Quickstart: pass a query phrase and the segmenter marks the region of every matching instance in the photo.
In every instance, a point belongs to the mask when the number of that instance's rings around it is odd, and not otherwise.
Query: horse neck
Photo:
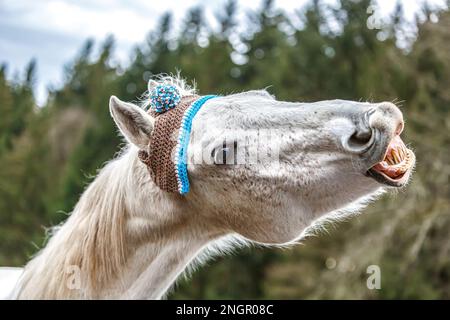
[[[139,299],[160,298],[185,268],[211,240],[218,236],[217,232],[208,229],[208,224],[200,219],[196,221],[196,215],[185,200],[179,196],[161,192],[150,180],[147,170],[137,159],[137,150],[132,149],[108,164],[86,190],[75,207],[69,219],[57,230],[43,250],[27,264],[19,288],[18,298],[135,298]]]

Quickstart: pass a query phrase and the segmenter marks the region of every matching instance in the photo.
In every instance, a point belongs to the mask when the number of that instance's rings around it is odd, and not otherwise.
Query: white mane
[[[129,160],[129,153],[124,153],[115,160],[107,163],[83,194],[67,221],[63,224],[55,228],[48,243],[43,250],[36,255],[26,267],[21,282],[24,289],[19,294],[31,298],[73,297],[76,292],[80,298],[94,297],[97,289],[113,279],[124,268],[127,252],[125,241],[125,220],[129,214],[125,205],[127,190],[127,183],[133,179],[133,172],[130,168],[134,162]],[[83,288],[80,293],[75,290],[70,290],[67,285],[60,285],[60,283],[69,283],[70,278],[73,274],[70,266],[76,266],[84,271]],[[47,268],[50,260],[53,268]]]

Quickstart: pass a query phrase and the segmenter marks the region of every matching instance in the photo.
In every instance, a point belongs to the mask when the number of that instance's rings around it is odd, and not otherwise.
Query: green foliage
[[[180,33],[175,35],[170,12],[162,16],[157,27],[133,52],[131,63],[126,68],[113,64],[114,38],[107,38],[96,54],[93,40],[87,41],[74,61],[66,65],[64,86],[51,91],[46,106],[37,109],[33,96],[36,62],[31,60],[22,77],[9,82],[6,77],[6,64],[0,70],[0,265],[23,265],[45,238],[43,227],[54,225],[66,219],[64,212],[70,212],[84,189],[99,168],[119,150],[121,143],[108,112],[108,98],[113,94],[125,100],[137,101],[146,89],[147,80],[154,74],[182,72],[182,76],[195,80],[201,93],[226,93],[266,87],[280,99],[307,101],[339,98],[361,100],[399,100],[407,122],[405,140],[411,143],[418,157],[417,171],[410,186],[395,195],[387,196],[366,210],[364,215],[330,228],[329,233],[305,240],[303,245],[287,250],[249,248],[230,256],[218,258],[186,281],[181,281],[171,298],[383,298],[450,298],[450,241],[448,235],[450,224],[450,192],[449,187],[450,131],[450,55],[450,11],[433,12],[429,7],[423,10],[424,21],[406,27],[401,6],[397,6],[391,21],[384,21],[381,31],[368,29],[366,25],[369,0],[340,0],[340,6],[332,8],[318,0],[312,1],[291,20],[269,0],[264,1],[240,26],[237,21],[238,2],[230,0],[216,16],[220,30],[213,31],[206,21],[201,7],[192,8],[184,19]],[[380,265],[382,273],[382,290],[368,290],[366,267],[372,264]],[[404,51],[396,45],[410,38],[407,33],[416,26],[418,37]],[[430,22],[431,15],[440,17],[437,23]]]

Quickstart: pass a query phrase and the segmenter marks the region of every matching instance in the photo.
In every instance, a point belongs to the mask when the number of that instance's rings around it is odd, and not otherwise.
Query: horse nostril
[[[351,136],[346,139],[345,138],[342,142],[344,148],[348,151],[354,153],[363,153],[367,151],[372,145],[374,141],[374,135],[370,129],[366,131],[355,131]]]
[[[366,130],[362,131],[355,131],[351,137],[350,136],[350,141],[352,144],[359,145],[364,145],[370,142],[372,135],[372,131],[370,130]]]

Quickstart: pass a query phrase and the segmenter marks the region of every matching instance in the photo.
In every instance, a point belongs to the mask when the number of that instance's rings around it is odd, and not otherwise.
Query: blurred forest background
[[[417,169],[412,183],[403,190],[385,197],[365,210],[365,214],[330,228],[328,233],[305,240],[303,244],[287,250],[251,248],[211,261],[187,281],[181,281],[170,298],[362,298],[379,299],[402,298],[450,298],[450,162],[450,11],[437,11],[425,5],[413,23],[405,21],[401,5],[375,29],[367,28],[369,0],[354,1],[342,0],[334,8],[314,0],[295,14],[302,26],[297,28],[274,3],[266,0],[250,13],[244,25],[237,24],[236,14],[239,4],[230,0],[216,18],[220,24],[220,30],[211,30],[200,7],[192,8],[186,15],[180,33],[174,36],[171,13],[161,16],[158,27],[132,53],[132,63],[124,69],[114,62],[114,37],[109,37],[100,46],[88,40],[75,58],[66,65],[64,85],[51,90],[45,106],[37,108],[33,91],[36,80],[36,61],[31,61],[22,76],[10,81],[6,79],[7,64],[0,68],[0,266],[22,266],[43,242],[46,227],[57,224],[66,218],[84,189],[105,161],[114,156],[122,144],[108,112],[108,98],[113,94],[124,100],[136,101],[146,89],[147,80],[154,74],[182,72],[183,77],[196,80],[200,93],[227,93],[267,87],[280,100],[312,101],[335,98],[372,101],[395,100],[401,107],[407,122],[404,138],[417,153]],[[381,268],[381,290],[368,290],[366,268],[373,263]]]

